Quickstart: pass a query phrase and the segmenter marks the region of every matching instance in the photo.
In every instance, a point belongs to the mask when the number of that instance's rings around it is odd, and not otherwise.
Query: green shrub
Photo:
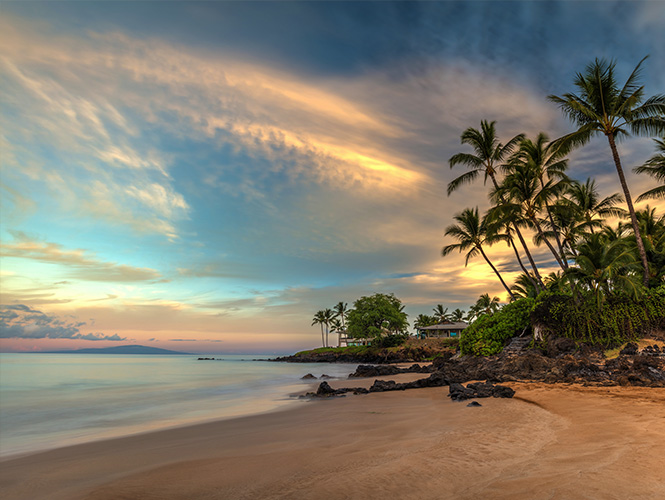
[[[530,327],[530,314],[535,302],[533,298],[523,298],[507,305],[492,315],[484,315],[463,331],[459,343],[462,354],[484,355],[484,356],[496,354],[502,351],[507,340],[515,336],[521,335],[524,331]]]
[[[401,345],[405,343],[409,336],[408,334],[393,334],[375,338],[372,342],[373,347],[383,348],[387,348],[396,347]]]
[[[532,323],[542,329],[545,334],[570,338],[576,341],[607,347],[611,347],[639,339],[654,330],[665,327],[665,285],[648,291],[638,299],[622,296],[608,297],[600,311],[597,306],[595,300],[591,295],[583,296],[578,304],[570,295],[551,293],[544,293],[539,296],[531,316]]]

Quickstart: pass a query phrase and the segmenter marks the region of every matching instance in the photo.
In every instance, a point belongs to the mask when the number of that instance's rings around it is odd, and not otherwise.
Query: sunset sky
[[[320,345],[320,331],[310,324],[315,311],[377,292],[397,294],[412,319],[438,305],[465,309],[485,292],[505,298],[505,291],[481,258],[464,267],[463,256],[441,257],[445,228],[463,207],[488,207],[482,181],[447,197],[446,184],[464,170],[450,170],[447,159],[468,147],[459,144],[462,130],[493,119],[503,141],[521,132],[533,137],[542,130],[554,139],[573,128],[545,96],[573,91],[573,76],[596,57],[615,58],[621,82],[647,53],[643,80],[647,95],[665,92],[665,9],[662,2],[255,2],[3,2],[0,11],[1,305],[0,350],[68,349],[133,343],[192,352],[288,352]],[[599,138],[570,156],[570,175],[580,180],[595,176],[604,196],[620,190],[607,142]],[[650,138],[628,138],[619,147],[627,172],[655,153]],[[488,253],[511,282],[518,272],[509,247],[494,246]],[[654,184],[652,179],[629,174],[628,182],[635,196]],[[544,247],[537,250],[539,263],[552,264]]]

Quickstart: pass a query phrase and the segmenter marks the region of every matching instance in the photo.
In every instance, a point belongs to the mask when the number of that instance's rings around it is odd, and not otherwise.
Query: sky
[[[454,242],[443,235],[454,214],[468,207],[488,208],[487,190],[481,181],[446,196],[446,185],[465,169],[449,169],[448,158],[469,148],[459,143],[462,130],[494,119],[502,142],[520,133],[558,137],[574,129],[545,96],[573,91],[573,77],[595,58],[615,59],[620,81],[648,54],[643,77],[647,95],[665,92],[665,9],[662,2],[481,2],[3,2],[0,8],[0,191],[0,351],[26,351],[102,347],[132,343],[199,353],[283,353],[320,346],[320,327],[310,325],[315,311],[375,293],[393,293],[404,302],[411,321],[437,304],[466,310],[482,293],[508,297],[483,259],[465,262],[459,254],[441,257],[442,246]],[[608,145],[599,138],[570,155],[570,176],[577,179],[595,178],[604,196],[620,191]],[[651,138],[628,138],[618,145],[627,171],[655,154]],[[511,283],[519,271],[508,246],[490,248],[488,255]],[[653,186],[653,179],[628,173],[628,183],[635,196]],[[541,267],[555,270],[545,247],[534,252]]]

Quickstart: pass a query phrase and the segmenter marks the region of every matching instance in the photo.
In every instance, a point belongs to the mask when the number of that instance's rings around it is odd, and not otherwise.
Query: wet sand
[[[411,499],[665,499],[665,389],[623,387],[605,388],[536,384],[511,384],[517,391],[515,399],[482,399],[480,409],[449,401],[447,387],[372,394],[306,402],[281,411],[57,449],[0,463],[0,491],[4,499],[285,499],[369,499],[388,498]],[[332,387],[368,385],[372,380],[331,381]],[[423,376],[410,374],[388,378],[403,382]]]

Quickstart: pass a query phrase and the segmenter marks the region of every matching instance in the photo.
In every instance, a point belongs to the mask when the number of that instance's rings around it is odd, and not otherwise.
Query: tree
[[[636,201],[640,202],[647,199],[665,199],[665,138],[661,140],[656,139],[655,141],[658,152],[653,156],[643,165],[634,169],[634,172],[640,174],[645,173],[661,183],[661,185],[647,191],[639,196]]]
[[[631,271],[635,264],[635,256],[624,239],[608,241],[603,233],[589,234],[586,240],[578,246],[578,255],[575,260],[577,266],[569,268],[565,274],[593,293],[598,309],[602,308],[604,297],[620,290],[627,292],[632,295],[637,295],[639,283],[634,280]]]
[[[451,236],[457,239],[458,243],[445,246],[442,250],[442,255],[446,256],[454,251],[463,252],[469,250],[465,258],[465,267],[473,256],[481,254],[485,260],[497,276],[511,298],[515,299],[510,289],[506,284],[498,271],[484,252],[483,248],[483,244],[490,245],[498,241],[505,240],[505,236],[497,234],[496,228],[489,224],[485,217],[481,222],[477,207],[474,209],[466,209],[453,217],[459,223],[450,225],[445,232],[445,236]]]
[[[325,327],[325,343],[327,348],[329,345],[328,336],[329,338],[329,330],[331,322],[335,316],[334,312],[330,308],[326,308],[326,309],[322,311],[322,320]]]
[[[419,314],[416,318],[414,322],[414,328],[421,328],[433,325],[437,323],[437,319],[435,317],[423,314]]]
[[[490,178],[495,189],[498,189],[497,172],[502,162],[510,156],[515,148],[524,138],[523,134],[518,135],[509,140],[505,145],[499,142],[496,132],[495,121],[489,122],[484,119],[481,123],[481,129],[468,128],[462,134],[460,143],[470,145],[473,149],[475,154],[465,153],[459,153],[452,156],[449,160],[451,170],[457,165],[463,165],[471,170],[459,176],[448,184],[447,193],[449,195],[463,185],[474,181],[483,173],[485,182]],[[539,276],[535,262],[517,225],[513,225],[515,231],[536,276]],[[518,262],[526,274],[527,272],[522,263],[514,243],[511,238],[510,243],[518,257]]]
[[[589,178],[584,184],[573,180],[567,190],[568,201],[579,213],[582,219],[582,227],[593,233],[595,229],[602,228],[606,217],[622,217],[626,215],[626,211],[615,205],[624,201],[618,192],[602,199],[600,199],[594,180]]]
[[[403,312],[403,306],[400,300],[392,294],[388,295],[377,293],[370,296],[364,296],[354,302],[354,308],[348,312],[347,327],[348,335],[354,338],[370,338],[379,337],[385,334],[403,333],[408,326],[407,314]]]
[[[342,331],[345,329],[346,316],[348,311],[348,304],[341,301],[333,307],[336,314],[336,317],[340,319]]]
[[[483,293],[479,298],[474,305],[471,306],[470,311],[470,317],[476,318],[482,315],[490,315],[497,311],[500,307],[500,301],[499,297],[490,298],[489,293]]]
[[[451,321],[458,322],[459,322],[463,321],[466,313],[462,310],[458,308],[457,308],[451,313],[450,317]]]
[[[321,328],[322,344],[323,347],[325,347],[326,343],[324,335],[324,324],[323,311],[319,311],[314,315],[312,325],[319,324]]]
[[[557,140],[559,144],[571,147],[584,145],[595,135],[604,134],[607,138],[630,216],[643,269],[643,285],[648,287],[649,279],[649,271],[647,258],[630,192],[624,174],[616,144],[616,140],[631,133],[638,135],[656,135],[661,136],[665,134],[665,94],[654,95],[645,100],[644,86],[640,85],[641,66],[646,57],[638,63],[621,89],[615,77],[616,62],[598,59],[586,66],[585,73],[577,73],[574,83],[580,94],[568,93],[561,97],[550,94],[549,99],[558,105],[562,111],[579,129]]]
[[[448,308],[444,308],[442,304],[437,304],[437,305],[433,310],[435,319],[439,322],[442,323],[449,320]]]

